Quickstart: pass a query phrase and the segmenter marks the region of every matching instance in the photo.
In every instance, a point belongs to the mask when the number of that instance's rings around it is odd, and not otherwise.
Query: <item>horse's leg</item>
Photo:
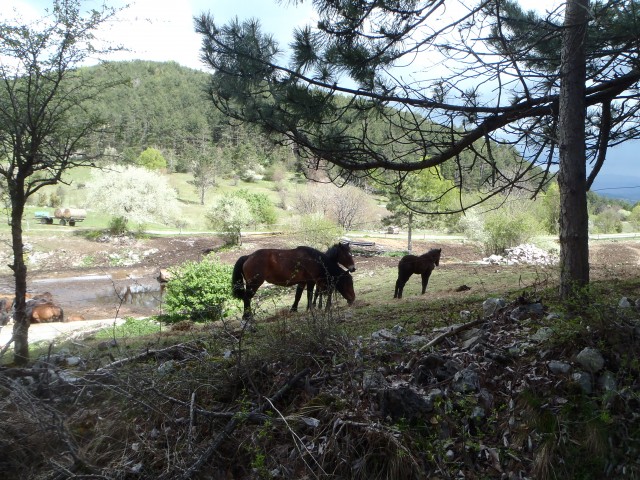
[[[247,320],[251,320],[253,317],[253,313],[251,307],[251,300],[257,291],[260,286],[263,282],[262,280],[255,280],[246,283],[245,292],[243,297],[244,307],[243,319]]]
[[[410,276],[410,274],[408,277],[404,275],[399,275],[396,284],[396,288],[395,292],[394,297],[395,298],[401,299],[402,297],[403,289],[408,280]]]
[[[432,270],[428,270],[423,273],[422,274],[422,294],[426,294],[425,293],[429,280],[430,276],[432,272]]]
[[[315,292],[313,302],[313,303],[315,307],[316,303],[318,304],[318,308],[322,309],[323,301],[323,295],[321,287],[318,285]]]
[[[333,292],[334,292],[334,287],[330,286],[329,286],[326,291],[327,298],[326,303],[325,310],[327,310],[327,311],[331,308]],[[322,308],[321,299],[320,302],[320,307],[318,308]]]
[[[315,286],[315,282],[311,281],[308,281],[306,285],[307,287],[307,299],[308,303],[307,306],[307,310],[309,310],[313,308],[314,307],[313,296]]]
[[[301,283],[297,284],[294,302],[290,310],[292,312],[297,312],[298,304],[303,292],[305,285],[304,283]]]

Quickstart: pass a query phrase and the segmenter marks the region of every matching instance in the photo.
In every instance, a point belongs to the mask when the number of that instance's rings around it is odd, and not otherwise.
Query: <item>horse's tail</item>
[[[241,256],[237,261],[234,266],[232,274],[232,293],[234,298],[243,299],[245,292],[244,280],[242,270],[243,270],[243,266],[249,256]]]

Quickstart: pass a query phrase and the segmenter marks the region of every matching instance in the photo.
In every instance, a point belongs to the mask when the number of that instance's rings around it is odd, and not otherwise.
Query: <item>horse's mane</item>
[[[325,253],[326,255],[332,259],[336,259],[337,258],[338,250],[343,244],[337,243],[329,247],[329,248]],[[350,246],[346,245],[347,250],[350,250]]]
[[[327,270],[330,276],[336,277],[348,273],[343,270],[338,264],[337,259],[330,257],[327,253],[323,253],[316,249],[308,246],[298,246],[297,249],[303,250],[307,252],[314,260],[320,262]],[[336,247],[337,250],[337,244],[330,248]]]

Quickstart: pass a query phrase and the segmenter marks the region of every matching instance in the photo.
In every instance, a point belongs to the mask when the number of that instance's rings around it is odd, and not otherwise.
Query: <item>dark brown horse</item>
[[[331,260],[336,262],[344,267],[350,272],[354,272],[356,269],[351,252],[350,244],[345,242],[340,242],[330,247],[324,254]],[[315,306],[317,297],[322,293],[326,293],[326,285],[320,286],[319,285],[314,297],[312,300],[314,288],[316,286],[314,282],[307,282],[298,284],[295,295],[294,302],[290,310],[292,313],[297,311],[299,301],[306,286],[307,289],[307,310],[308,310]],[[323,306],[321,302],[319,306]]]
[[[336,288],[350,305],[354,302],[355,296],[352,277],[349,273],[341,269],[337,262],[331,259],[325,254],[310,247],[298,247],[294,249],[260,249],[249,255],[240,257],[234,266],[232,277],[233,297],[244,300],[244,318],[251,318],[251,300],[258,289],[265,281],[280,286],[290,286],[309,283],[318,284],[329,292]]]
[[[394,298],[402,298],[403,288],[412,274],[421,274],[422,278],[422,295],[426,290],[430,276],[434,268],[439,265],[441,253],[441,249],[432,249],[421,256],[411,255],[404,256],[398,263],[398,278],[395,285]]]

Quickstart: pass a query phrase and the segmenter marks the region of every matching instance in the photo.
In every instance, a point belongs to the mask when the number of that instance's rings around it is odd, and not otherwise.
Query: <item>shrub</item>
[[[40,207],[47,207],[48,205],[48,197],[46,193],[37,193],[35,204]]]
[[[172,271],[172,277],[166,285],[164,302],[164,306],[167,312],[179,316],[186,316],[196,321],[213,320],[218,320],[227,316],[233,308],[235,302],[232,297],[231,280],[232,266],[223,264],[216,257],[209,257],[199,262],[187,262]]]
[[[619,212],[613,208],[609,208],[604,210],[598,215],[595,216],[593,222],[597,233],[622,233],[622,225],[621,216]]]
[[[539,232],[540,226],[530,202],[521,201],[509,205],[505,204],[501,208],[482,214],[475,209],[469,209],[459,221],[459,225],[464,234],[469,238],[481,243],[486,254],[502,254],[506,248],[513,247],[528,241]]]
[[[335,223],[321,214],[312,214],[300,217],[299,224],[294,226],[292,234],[296,240],[297,244],[309,246],[323,250],[337,241],[344,233],[342,229]]]
[[[640,229],[640,204],[637,204],[632,210],[629,216],[628,215],[628,220],[634,229],[634,231],[637,231],[637,229]]]
[[[558,184],[554,182],[549,187],[546,193],[542,197],[541,203],[542,225],[547,232],[551,234],[559,234],[560,203],[560,197]]]
[[[242,180],[248,183],[252,183],[260,181],[264,179],[265,175],[263,174],[264,170],[263,166],[258,165],[254,165],[254,168],[248,168],[242,172],[241,172],[240,176]]]
[[[265,175],[265,179],[269,180],[276,183],[283,182],[287,177],[287,171],[285,167],[282,163],[275,163],[269,167],[266,171]]]
[[[57,208],[61,206],[63,202],[63,197],[62,197],[56,193],[51,193],[49,197],[49,204],[51,208]]]
[[[121,216],[116,216],[111,219],[109,223],[109,227],[108,227],[110,234],[115,235],[124,235],[127,231],[128,222],[126,218]]]
[[[136,160],[136,164],[149,170],[162,170],[167,168],[167,162],[160,151],[154,148],[148,148],[140,154]]]
[[[235,196],[219,198],[213,205],[211,209],[206,213],[206,218],[212,228],[222,231],[225,236],[228,243],[235,244],[241,244],[241,230],[253,222],[253,217],[250,211],[249,204],[243,199]]]
[[[269,197],[263,193],[253,193],[246,189],[241,189],[233,194],[233,196],[245,200],[248,204],[254,222],[269,225],[273,225],[277,219],[277,215],[275,207]]]
[[[528,241],[538,232],[538,225],[536,219],[524,209],[518,212],[513,211],[509,212],[505,212],[493,211],[485,216],[483,230],[484,232],[482,241],[486,253],[493,254],[500,254],[504,252],[506,248],[513,247]]]

